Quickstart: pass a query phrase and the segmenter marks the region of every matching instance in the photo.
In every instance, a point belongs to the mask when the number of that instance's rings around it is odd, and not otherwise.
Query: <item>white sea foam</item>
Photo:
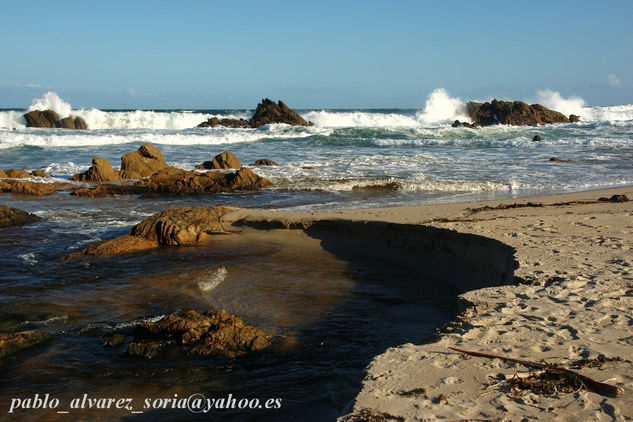
[[[38,260],[35,254],[31,252],[32,253],[27,253],[19,255],[17,256],[21,259],[27,264],[32,266],[36,264],[37,264]]]
[[[574,114],[580,116],[584,120],[593,120],[593,116],[591,110],[587,108],[584,100],[579,97],[573,96],[565,98],[558,92],[547,89],[537,91],[538,102],[546,107],[559,112],[567,116]]]
[[[461,99],[451,97],[444,88],[437,88],[431,92],[426,101],[424,110],[418,113],[417,117],[419,121],[426,125],[434,125],[440,123],[454,122],[454,120],[469,121],[469,117],[466,116],[465,109],[465,105]]]
[[[60,98],[55,92],[49,91],[39,98],[34,99],[28,111],[41,110],[41,111],[48,110],[52,110],[58,113],[61,118],[68,117],[71,113],[71,105]]]
[[[345,127],[350,128],[358,128],[362,127],[373,128],[416,127],[420,124],[415,118],[401,114],[395,113],[381,113],[357,111],[328,111],[322,110],[320,111],[311,111],[303,115],[304,119],[314,122],[316,126],[330,128],[341,128]]]
[[[220,284],[224,281],[228,273],[226,267],[222,266],[213,269],[205,274],[200,275],[194,279],[194,283],[196,283],[198,287],[201,291],[208,292],[216,288]]]

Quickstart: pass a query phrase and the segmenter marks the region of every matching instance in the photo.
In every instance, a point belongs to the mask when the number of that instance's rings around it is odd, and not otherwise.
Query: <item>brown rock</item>
[[[288,107],[280,100],[277,104],[265,97],[257,106],[255,113],[248,122],[250,127],[257,128],[267,124],[284,123],[289,125],[312,126],[313,122],[309,122],[304,119],[294,111]]]
[[[210,169],[241,169],[242,165],[239,159],[235,155],[230,152],[225,151],[215,156],[212,161]]]
[[[46,178],[50,177],[50,175],[44,171],[42,170],[37,169],[30,172],[31,176],[38,177]]]
[[[493,100],[492,102],[480,103],[469,102],[467,105],[467,111],[474,123],[482,126],[486,126],[498,124],[515,125],[530,125],[532,126],[553,123],[569,123],[570,121],[567,117],[560,113],[549,109],[541,105],[537,104],[529,105],[523,102],[518,101],[510,102]]]
[[[227,175],[227,180],[228,180],[230,189],[235,190],[256,190],[273,184],[270,181],[256,174],[250,168],[243,167],[235,173]]]
[[[5,171],[6,177],[11,178],[28,178],[32,177],[30,173],[27,171],[23,169],[9,169]]]
[[[116,195],[138,195],[147,193],[148,191],[147,187],[125,184],[119,185],[103,183],[93,187],[82,187],[73,189],[71,195],[82,197],[101,198]]]
[[[136,151],[131,152],[125,155],[121,159],[121,169],[120,176],[124,179],[136,179],[149,176],[161,169],[168,167],[161,152],[157,148],[150,144],[144,144]]]
[[[85,121],[82,117],[76,116],[78,117],[74,117],[74,123],[75,129],[81,130],[85,130],[88,129],[87,125]]]
[[[7,333],[0,333],[0,359],[15,353],[21,350],[49,341],[52,337],[50,333],[42,331],[27,331],[29,332]]]
[[[259,159],[254,162],[255,163],[250,164],[250,166],[279,166],[279,164],[271,160],[265,159]]]
[[[125,340],[125,338],[122,334],[118,333],[117,333],[105,340],[104,345],[110,347],[115,347],[119,346],[123,344]]]
[[[574,114],[571,114],[569,117],[570,124],[571,123],[575,123],[580,121],[580,117]]]
[[[93,157],[92,161],[92,165],[85,173],[75,174],[72,178],[72,180],[86,182],[108,182],[121,180],[118,172],[113,169],[109,161],[105,159],[97,157]]]
[[[5,171],[1,169],[0,170],[0,178],[6,178],[8,177]]]
[[[240,119],[227,119],[229,118],[218,119],[217,117],[213,117],[202,123],[196,126],[198,128],[215,127],[219,126],[233,128],[249,128],[249,122],[242,118]]]
[[[42,111],[36,110],[27,113],[23,115],[26,121],[26,127],[49,128],[55,128],[61,126],[60,119],[59,115],[55,111],[51,110],[46,110]]]
[[[131,229],[130,235],[137,236],[156,242],[160,245],[178,245],[193,244],[207,240],[215,232],[226,232],[221,222],[222,216],[230,212],[233,208],[222,206],[214,206],[208,207],[193,206],[189,207],[173,208],[148,217]]]
[[[72,116],[70,116],[60,120],[60,126],[61,128],[70,129],[76,129],[74,120]]]
[[[561,162],[564,161],[559,158],[557,157],[552,157],[548,160],[551,162]]]
[[[134,252],[156,248],[159,244],[154,240],[149,240],[143,237],[125,235],[119,237],[94,243],[81,251],[70,254],[62,259],[64,261],[74,259],[85,255],[102,256],[106,256],[117,255],[125,253]]]
[[[21,225],[31,222],[39,221],[43,219],[36,215],[14,208],[2,205],[0,205],[0,228]]]
[[[479,126],[477,123],[471,124],[472,123],[462,122],[458,121],[460,120],[455,120],[451,126],[454,127],[460,127],[475,128]]]
[[[156,356],[163,347],[164,349],[165,343],[161,341],[137,341],[129,344],[127,352],[130,356],[144,357],[145,358],[150,359]]]
[[[148,341],[159,339],[182,345],[188,346],[190,354],[208,355],[219,354],[232,358],[249,352],[262,350],[271,345],[270,336],[258,328],[247,325],[237,316],[224,311],[208,311],[203,314],[190,310],[180,314],[169,315],[156,322],[145,322],[138,325],[134,328],[135,339],[139,342]]]
[[[34,195],[39,196],[51,194],[60,191],[67,187],[72,186],[70,183],[60,182],[47,183],[26,181],[6,179],[0,181],[0,192],[10,192],[15,194]]]

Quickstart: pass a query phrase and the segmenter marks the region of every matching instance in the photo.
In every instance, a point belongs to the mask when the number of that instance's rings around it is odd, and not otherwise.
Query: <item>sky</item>
[[[450,1],[359,0],[281,1],[158,1],[133,0],[29,2],[29,6],[17,0],[0,0],[0,35],[4,41],[0,56],[0,108],[27,108],[33,99],[53,90],[75,108],[215,109],[230,108],[253,108],[262,98],[281,99],[293,108],[421,108],[432,89],[441,88],[464,100],[502,99],[532,101],[539,90],[550,89],[566,97],[581,97],[588,105],[633,104],[633,1]]]

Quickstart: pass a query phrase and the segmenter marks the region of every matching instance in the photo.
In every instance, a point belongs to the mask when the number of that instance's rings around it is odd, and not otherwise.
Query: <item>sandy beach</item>
[[[354,420],[353,415],[372,414],[380,420],[627,420],[633,419],[633,400],[630,394],[633,381],[633,365],[626,359],[633,355],[632,315],[633,305],[633,253],[631,249],[633,230],[633,203],[592,203],[600,198],[619,194],[633,198],[633,188],[618,188],[513,200],[391,208],[313,212],[290,212],[239,210],[226,217],[243,225],[295,228],[307,228],[322,220],[370,221],[422,225],[495,239],[514,248],[518,267],[514,272],[515,284],[467,291],[458,298],[464,309],[458,319],[442,329],[437,338],[420,344],[403,344],[375,357],[367,369],[360,393],[350,406],[348,420]],[[625,394],[609,397],[584,389],[570,393],[556,392],[549,397],[511,387],[503,378],[531,372],[524,366],[493,359],[467,356],[453,351],[448,347],[458,348],[559,365],[568,368],[581,359],[621,357],[622,361],[608,362],[600,367],[585,367],[577,371],[596,380],[621,387]],[[537,206],[497,207],[501,205],[529,203]],[[486,206],[498,209],[471,211]]]

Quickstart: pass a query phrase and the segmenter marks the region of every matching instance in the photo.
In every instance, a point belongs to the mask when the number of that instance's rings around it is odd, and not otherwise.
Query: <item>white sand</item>
[[[462,204],[320,212],[286,212],[242,210],[230,216],[231,220],[240,218],[251,221],[280,221],[286,224],[310,225],[312,221],[322,219],[369,220],[428,225],[481,235],[502,241],[518,250],[515,256],[520,265],[514,275],[534,283],[488,288],[467,292],[460,298],[470,304],[436,343],[420,345],[407,344],[392,348],[374,358],[368,369],[360,391],[350,412],[370,409],[411,420],[491,419],[496,420],[633,420],[633,363],[617,362],[601,369],[585,368],[579,371],[597,380],[623,387],[625,394],[615,397],[606,397],[590,391],[584,391],[547,397],[528,392],[513,397],[506,383],[499,384],[498,374],[528,373],[524,366],[476,357],[468,357],[448,350],[449,346],[531,360],[567,365],[581,358],[593,358],[601,354],[633,360],[633,202],[495,210],[469,215],[466,209],[503,203],[541,202],[547,204],[570,201],[594,200],[617,193],[633,198],[633,187],[535,198]],[[417,397],[406,397],[399,392],[424,389]]]

